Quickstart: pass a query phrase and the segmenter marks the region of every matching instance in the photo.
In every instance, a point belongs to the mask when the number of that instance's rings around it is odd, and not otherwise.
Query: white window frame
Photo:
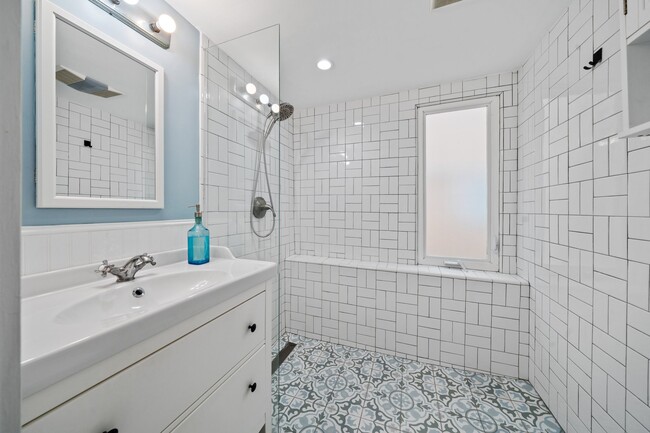
[[[432,105],[422,105],[418,107],[418,154],[419,158],[418,181],[418,264],[453,267],[460,267],[478,270],[495,271],[499,270],[499,171],[500,129],[500,101],[498,96],[494,96]],[[425,186],[426,178],[426,119],[427,115],[486,107],[488,111],[487,127],[488,191],[488,243],[487,260],[474,260],[455,257],[442,257],[426,256],[425,242],[426,238],[426,190]]]

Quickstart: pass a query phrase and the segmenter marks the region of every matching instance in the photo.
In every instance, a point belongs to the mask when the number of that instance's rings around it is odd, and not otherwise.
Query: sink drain
[[[145,291],[143,288],[139,287],[135,289],[134,289],[132,293],[135,298],[140,298],[145,295]]]

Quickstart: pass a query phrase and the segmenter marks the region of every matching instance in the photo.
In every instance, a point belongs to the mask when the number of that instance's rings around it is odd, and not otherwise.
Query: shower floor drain
[[[274,373],[279,367],[287,358],[296,347],[295,343],[288,342],[284,347],[272,361],[272,372]]]

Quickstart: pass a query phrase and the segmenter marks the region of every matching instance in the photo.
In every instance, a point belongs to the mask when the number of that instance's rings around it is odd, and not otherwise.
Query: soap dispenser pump
[[[202,214],[199,203],[194,206],[189,207],[196,207],[195,216],[195,224],[188,232],[188,263],[194,265],[199,265],[207,263],[210,261],[210,236],[209,231],[202,223]]]

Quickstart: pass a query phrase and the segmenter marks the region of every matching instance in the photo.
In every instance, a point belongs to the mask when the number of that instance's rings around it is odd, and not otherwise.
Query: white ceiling
[[[543,35],[568,6],[570,0],[467,0],[433,11],[429,0],[167,0],[175,8],[214,42],[226,41],[274,24],[281,24],[281,98],[299,107],[315,106],[415,88],[444,81],[514,70],[521,65],[540,41]],[[319,71],[314,65],[321,58],[328,58],[335,64],[329,72]],[[259,64],[258,68],[269,68],[268,64]]]

